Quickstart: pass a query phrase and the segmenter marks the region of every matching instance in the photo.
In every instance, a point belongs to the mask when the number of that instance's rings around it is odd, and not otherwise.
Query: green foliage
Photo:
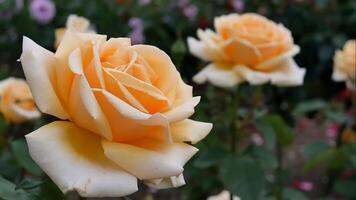
[[[19,164],[24,168],[31,173],[35,175],[40,175],[42,174],[42,170],[34,163],[29,154],[28,150],[27,145],[24,139],[21,139],[11,142],[11,147],[14,154],[14,156]]]
[[[225,156],[223,163],[222,161],[220,174],[223,182],[226,188],[232,193],[237,195],[241,198],[247,200],[255,200],[259,199],[262,194],[265,182],[264,178],[264,174],[263,170],[258,161],[249,157],[239,157],[234,155]]]
[[[271,127],[268,134],[271,135],[272,133],[271,131],[273,130],[279,144],[284,145],[288,145],[292,143],[294,135],[292,130],[288,124],[279,116],[270,114],[263,117],[262,120]],[[264,130],[265,130],[266,133],[266,127]],[[271,139],[272,138],[268,139],[271,140]]]
[[[36,198],[36,197],[29,193],[21,189],[15,189],[16,187],[14,183],[12,183],[9,181],[0,176],[0,198],[6,200],[15,200],[13,199],[20,200],[35,200]]]

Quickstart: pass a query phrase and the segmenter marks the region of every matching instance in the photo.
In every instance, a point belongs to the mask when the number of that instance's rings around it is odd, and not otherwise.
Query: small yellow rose
[[[67,18],[66,27],[64,28],[59,28],[55,30],[55,48],[57,48],[63,37],[63,36],[67,29],[73,29],[76,31],[86,33],[84,32],[89,33],[87,32],[95,33],[95,31],[94,30],[90,28],[90,21],[87,19],[83,17],[78,16],[74,14],[72,14]]]
[[[196,83],[202,83],[208,81],[217,86],[224,87],[231,87],[242,82],[248,81],[251,84],[263,84],[269,82],[275,85],[282,86],[290,86],[301,85],[305,74],[305,70],[298,67],[292,57],[299,52],[299,47],[293,43],[293,39],[290,32],[283,25],[275,23],[260,15],[248,13],[241,15],[235,14],[225,15],[215,18],[215,24],[216,33],[209,29],[204,31],[199,29],[197,34],[200,41],[193,38],[188,38],[188,45],[191,53],[200,58],[211,63],[200,72],[192,78]]]
[[[11,123],[21,123],[30,120],[35,119],[40,117],[40,113],[35,106],[33,98],[30,90],[27,84],[23,79],[13,78],[11,77],[0,81],[0,111],[4,116],[7,121]]]
[[[67,30],[57,50],[53,53],[39,46],[25,36],[23,42],[23,50],[20,60],[36,102],[41,111],[67,121],[57,121],[42,127],[26,136],[30,154],[35,161],[64,192],[75,190],[82,196],[91,197],[114,197],[127,195],[137,191],[137,178],[153,188],[179,187],[185,183],[182,173],[184,165],[198,150],[185,142],[197,143],[211,131],[212,124],[195,121],[188,119],[194,112],[194,108],[201,98],[192,96],[192,87],[185,84],[168,55],[156,47],[147,45],[131,45],[129,38],[112,38],[107,40],[106,36]]]
[[[332,77],[334,81],[346,81],[348,87],[351,88],[355,89],[356,88],[355,84],[356,78],[356,40],[348,40],[344,46],[343,50],[337,50],[334,57],[334,68],[333,72]]]

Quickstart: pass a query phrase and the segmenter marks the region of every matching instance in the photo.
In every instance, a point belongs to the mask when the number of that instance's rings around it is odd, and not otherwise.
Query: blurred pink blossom
[[[41,24],[45,24],[51,21],[54,17],[56,13],[56,9],[54,3],[51,1],[53,0],[32,0],[29,7],[30,15],[34,20]]]
[[[131,43],[134,44],[142,44],[144,42],[145,38],[144,34],[143,34],[142,30],[133,30],[129,35],[129,36],[131,39]]]
[[[337,136],[338,138],[339,126],[335,123],[331,124],[326,128],[325,134],[327,139],[327,141],[332,146],[336,144]]]
[[[138,44],[143,43],[145,39],[143,31],[144,31],[143,23],[141,19],[136,17],[134,17],[129,20],[128,24],[132,30],[129,36],[131,39],[132,44]]]
[[[293,184],[294,187],[300,190],[305,192],[309,192],[313,190],[314,188],[314,183],[310,181],[295,181]]]
[[[23,0],[16,0],[15,3],[16,10],[18,10],[18,11],[23,9],[24,5],[24,4]]]
[[[128,24],[132,29],[139,30],[143,30],[143,23],[141,19],[137,17],[132,17],[131,19],[130,17]]]
[[[251,140],[253,144],[257,145],[255,146],[260,146],[264,144],[264,140],[261,136],[261,135],[257,133],[253,133],[250,137]]]
[[[187,17],[188,19],[192,21],[193,20],[195,19],[198,13],[198,9],[196,5],[190,4],[192,5],[186,6],[188,7],[183,8],[183,15]]]
[[[190,1],[188,0],[178,0],[178,4],[177,2],[179,8],[183,8],[187,7]]]
[[[241,0],[232,0],[231,4],[235,11],[239,13],[243,11],[245,6],[245,3]]]
[[[151,0],[138,0],[138,5],[143,6],[147,5],[151,3]]]

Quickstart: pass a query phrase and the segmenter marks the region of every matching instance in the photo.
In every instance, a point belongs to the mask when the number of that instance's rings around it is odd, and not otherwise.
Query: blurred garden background
[[[331,78],[334,54],[337,49],[342,49],[346,41],[356,38],[356,0],[273,0],[269,1],[257,0],[217,0],[213,1],[195,0],[27,0],[0,0],[0,81],[9,77],[24,77],[19,58],[22,50],[22,36],[27,36],[45,48],[54,51],[55,47],[55,29],[65,26],[67,18],[71,13],[89,19],[93,30],[111,37],[130,37],[133,43],[143,43],[157,46],[169,54],[185,82],[193,86],[194,95],[203,97],[192,118],[213,123],[214,127],[206,139],[197,144],[199,152],[185,167],[186,186],[164,190],[153,190],[140,185],[144,189],[126,198],[133,199],[172,199],[192,200],[205,199],[226,189],[244,200],[264,199],[273,200],[302,200],[307,199],[330,200],[349,200],[356,199],[356,137],[355,133],[356,97],[355,91],[347,88],[343,82],[334,82]],[[187,45],[187,36],[196,37],[197,29],[213,28],[214,17],[230,13],[245,13],[248,12],[258,13],[276,22],[280,22],[291,31],[295,43],[302,49],[295,59],[299,66],[307,70],[303,86],[282,88],[268,84],[257,86],[251,86],[246,83],[230,89],[222,89],[209,84],[196,85],[191,78],[207,64],[190,54]],[[20,124],[8,123],[2,114],[0,120],[0,199],[79,199],[75,194],[63,195],[51,181],[29,157],[24,135],[53,120],[53,117],[44,115],[38,119]],[[231,134],[230,120],[238,121],[238,128]],[[237,93],[239,97],[238,105],[234,103],[231,93]],[[237,144],[231,145],[232,135]]]

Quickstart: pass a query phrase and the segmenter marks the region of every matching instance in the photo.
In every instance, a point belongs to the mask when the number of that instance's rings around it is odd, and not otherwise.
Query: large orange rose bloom
[[[290,32],[283,25],[275,23],[260,15],[248,13],[241,15],[235,14],[225,15],[215,18],[215,26],[216,32],[209,29],[203,31],[200,28],[197,33],[200,40],[192,38],[188,38],[188,45],[191,53],[200,58],[211,63],[195,76],[193,80],[198,83],[209,81],[213,84],[222,87],[230,87],[246,81],[252,84],[263,84],[269,82],[278,86],[292,86],[301,85],[303,81],[305,70],[298,67],[292,57],[299,52],[299,47],[293,43],[293,39]]]
[[[53,53],[39,46],[31,40],[25,37],[23,41],[22,66],[36,102],[41,111],[68,121],[57,121],[42,127],[26,136],[31,156],[58,186],[64,192],[75,190],[83,197],[114,197],[127,195],[137,191],[137,178],[152,187],[159,188],[176,187],[184,184],[183,171],[184,165],[198,150],[185,142],[196,143],[206,136],[212,128],[212,124],[195,121],[188,119],[194,112],[194,108],[201,98],[192,96],[192,87],[185,84],[168,55],[156,47],[147,45],[131,45],[129,38],[112,38],[108,40],[105,35],[82,33],[71,30],[67,30],[56,52]]]

